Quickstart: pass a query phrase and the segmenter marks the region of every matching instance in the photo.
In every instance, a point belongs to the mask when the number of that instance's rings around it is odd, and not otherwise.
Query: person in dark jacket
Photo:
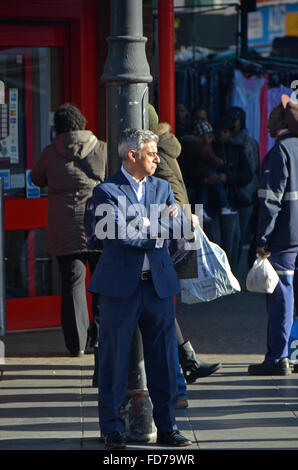
[[[106,142],[99,141],[90,130],[86,130],[86,120],[79,109],[71,103],[65,103],[56,110],[54,117],[54,125],[57,135],[56,140],[44,149],[31,174],[32,180],[37,186],[43,187],[48,186],[48,209],[46,235],[47,251],[57,257],[61,278],[61,318],[66,347],[73,356],[82,356],[86,347],[89,323],[85,284],[86,266],[88,261],[92,273],[99,258],[99,251],[88,251],[85,240],[84,217],[86,201],[91,196],[94,186],[105,179],[107,158]],[[98,314],[96,296],[93,300],[93,317],[96,321]],[[96,324],[94,324],[93,345],[96,343],[98,334]]]
[[[232,134],[234,126],[233,121],[228,118],[223,118],[216,122],[214,129],[216,138],[213,146],[216,156],[222,159],[223,164],[218,175],[211,175],[205,179],[205,183],[212,185],[220,183],[225,186],[230,207],[232,208],[234,213],[225,216],[225,226],[221,228],[221,241],[213,240],[211,235],[209,238],[222,246],[228,257],[232,270],[236,270],[238,265],[240,254],[240,229],[238,209],[245,204],[247,195],[243,189],[252,179],[252,171],[242,146],[238,145],[232,143]],[[216,213],[216,206],[214,209]]]
[[[159,137],[158,150],[160,161],[155,172],[155,176],[168,181],[170,184],[176,201],[182,209],[186,206],[190,208],[187,215],[190,219],[192,216],[186,189],[180,168],[177,160],[181,152],[181,144],[173,133],[170,132],[170,125],[167,123],[159,123],[158,116],[153,106],[149,104],[149,128]],[[198,378],[209,376],[222,366],[218,363],[206,363],[197,358],[196,354],[189,340],[185,340],[182,333],[176,318],[176,331],[178,343],[179,361],[183,371],[185,379],[189,384],[195,382]],[[196,252],[194,251],[184,264],[176,268],[177,274],[179,279],[195,278],[198,274],[197,267]]]
[[[191,121],[190,114],[185,103],[180,101],[178,102],[177,102],[175,107],[176,127],[176,137],[179,139],[183,136],[190,133],[191,131],[192,125]]]
[[[234,124],[232,142],[237,145],[241,145],[244,149],[245,154],[251,168],[253,176],[249,184],[243,188],[247,196],[247,203],[238,209],[239,215],[241,238],[241,246],[245,241],[245,239],[254,235],[255,233],[255,227],[253,226],[254,216],[253,212],[255,211],[257,204],[257,190],[259,182],[260,171],[259,158],[259,147],[257,141],[249,135],[246,126],[246,113],[241,107],[233,106],[226,111],[225,116],[231,119]]]
[[[277,138],[274,147],[265,155],[262,166],[260,186],[258,192],[259,203],[258,208],[258,227],[256,243],[258,256],[268,259],[279,275],[279,281],[273,293],[266,295],[268,316],[267,339],[267,350],[264,361],[259,364],[251,364],[248,369],[249,375],[289,375],[291,370],[288,358],[288,343],[293,320],[295,302],[294,297],[294,290],[297,290],[297,278],[298,262],[298,115],[298,104],[288,103],[288,96],[284,102],[284,110],[279,127],[276,121],[277,113],[281,112],[280,106],[272,111],[268,124],[271,136]],[[287,129],[291,127],[292,133]]]
[[[196,147],[196,154],[193,163],[193,168],[192,172],[194,181],[193,185],[199,187],[198,195],[199,193],[198,201],[204,206],[204,221],[209,218],[208,213],[209,204],[211,200],[216,201],[217,211],[222,215],[227,215],[234,213],[231,209],[227,196],[226,188],[223,183],[220,183],[212,185],[205,183],[205,179],[212,175],[219,175],[220,171],[223,166],[223,160],[217,157],[214,152],[213,145],[214,135],[212,126],[206,121],[201,122],[197,122],[194,131],[194,135],[197,136],[198,141]]]

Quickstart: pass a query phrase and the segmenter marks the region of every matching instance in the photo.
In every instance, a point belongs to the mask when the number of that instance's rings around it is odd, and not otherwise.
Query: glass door
[[[47,188],[41,190],[33,185],[30,178],[30,170],[38,159],[44,147],[52,142],[55,137],[53,127],[53,115],[58,106],[69,99],[68,72],[68,33],[66,27],[58,26],[21,26],[24,36],[22,45],[19,27],[5,24],[3,29],[10,28],[8,37],[12,37],[12,29],[18,28],[17,40],[20,44],[6,44],[5,31],[0,27],[0,177],[4,178],[5,204],[5,250],[7,313],[7,330],[60,325],[59,305],[60,301],[60,292],[59,277],[56,262],[45,250],[45,233],[47,206]]]

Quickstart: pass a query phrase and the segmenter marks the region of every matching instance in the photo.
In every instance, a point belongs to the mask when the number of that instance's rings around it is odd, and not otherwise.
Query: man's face
[[[199,122],[206,122],[207,120],[207,114],[205,110],[203,109],[197,109],[193,116],[193,123],[194,125],[198,123]]]
[[[270,136],[273,138],[277,136],[278,132],[279,131],[286,128],[287,126],[284,120],[274,113],[271,113],[270,117],[269,115],[268,123],[267,125]]]
[[[233,134],[236,135],[241,131],[241,123],[240,119],[236,119],[234,123],[234,130]]]
[[[177,121],[181,123],[183,123],[187,117],[188,112],[185,106],[181,103],[178,103],[176,107],[176,111]]]
[[[225,144],[229,142],[231,140],[232,134],[231,130],[227,128],[222,128],[224,129],[218,129],[218,131],[216,133],[217,139],[221,144]]]
[[[157,143],[154,141],[147,141],[144,145],[141,151],[135,157],[135,162],[134,166],[135,172],[135,177],[140,179],[149,176],[153,175],[156,170],[158,163],[160,163],[160,159],[157,153]]]

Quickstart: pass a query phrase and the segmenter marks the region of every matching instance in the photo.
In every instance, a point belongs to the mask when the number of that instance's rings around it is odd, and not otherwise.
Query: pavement
[[[204,304],[186,305],[177,300],[177,317],[185,337],[191,341],[199,358],[203,360],[222,363],[222,368],[211,376],[199,380],[194,384],[187,387],[189,407],[176,413],[179,430],[194,443],[186,449],[189,454],[199,451],[200,459],[206,450],[212,456],[214,451],[230,451],[229,459],[238,455],[236,451],[266,450],[293,451],[287,454],[287,460],[298,448],[298,374],[282,377],[254,377],[247,374],[247,366],[253,362],[261,362],[264,356],[266,340],[266,317],[264,296],[247,292],[241,278],[242,291]],[[97,400],[97,390],[91,386],[93,367],[93,354],[86,354],[81,358],[69,357],[66,351],[61,328],[15,332],[9,332],[1,339],[5,347],[5,358],[0,367],[2,374],[0,382],[0,451],[42,451],[76,450],[92,452],[103,459],[106,455],[103,444],[99,439]],[[153,442],[144,443],[128,443],[125,456],[138,450],[159,454],[174,451]]]

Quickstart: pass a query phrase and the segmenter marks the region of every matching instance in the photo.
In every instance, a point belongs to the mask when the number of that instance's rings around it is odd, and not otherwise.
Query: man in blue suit
[[[120,412],[127,386],[131,344],[135,328],[139,325],[143,341],[144,357],[148,389],[153,406],[153,416],[157,429],[157,443],[180,447],[191,445],[190,441],[179,433],[175,419],[175,407],[177,399],[177,381],[175,357],[175,316],[173,296],[180,291],[180,285],[167,246],[167,239],[177,237],[185,219],[176,204],[169,183],[153,176],[159,161],[157,150],[158,137],[150,131],[127,129],[121,133],[119,145],[119,156],[122,161],[121,169],[114,175],[95,188],[93,193],[98,219],[96,233],[98,237],[103,239],[103,252],[89,285],[89,291],[100,294],[99,373],[99,414],[101,431],[105,438],[106,447],[120,449],[125,447],[123,436],[125,424]]]

